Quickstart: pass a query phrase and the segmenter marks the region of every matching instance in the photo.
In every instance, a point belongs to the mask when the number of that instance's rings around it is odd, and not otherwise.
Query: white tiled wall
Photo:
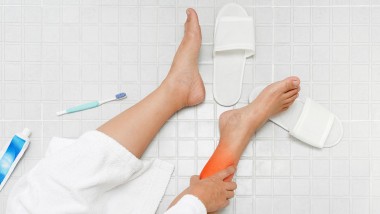
[[[13,184],[41,158],[52,136],[77,137],[86,130],[93,129],[106,120],[136,103],[158,86],[167,73],[173,56],[183,34],[186,7],[194,7],[198,11],[203,34],[203,42],[199,66],[207,90],[206,101],[197,107],[185,109],[174,116],[160,132],[146,153],[145,158],[161,158],[176,165],[176,170],[158,212],[162,213],[173,198],[186,187],[190,176],[200,171],[213,151],[218,139],[218,116],[229,108],[218,106],[212,99],[212,57],[214,21],[219,7],[230,1],[208,0],[38,0],[0,0],[0,144],[6,142],[15,133],[27,126],[33,130],[32,144],[5,188],[0,194],[0,213],[4,213],[7,196]],[[236,0],[254,17],[256,25],[256,56],[247,62],[241,100],[235,108],[246,105],[249,93],[256,86],[266,84],[290,75],[298,75],[302,81],[302,96],[309,96],[326,106],[341,118],[344,124],[345,133],[341,144],[334,148],[320,150],[309,147],[288,137],[286,132],[270,123],[264,126],[250,143],[241,160],[236,178],[238,185],[235,198],[224,213],[322,214],[380,214],[380,0]],[[128,92],[128,99],[121,102],[108,103],[100,108],[56,118],[55,112],[76,104],[108,97],[121,91]]]

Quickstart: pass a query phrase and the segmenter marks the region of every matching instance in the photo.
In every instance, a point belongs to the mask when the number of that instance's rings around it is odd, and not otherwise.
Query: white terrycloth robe
[[[49,213],[89,213],[93,214],[100,213],[124,214],[129,213],[144,214],[155,213],[164,194],[174,168],[173,165],[157,159],[152,161],[142,161],[138,159],[131,153],[110,137],[98,131],[91,131],[74,140],[59,138],[53,138],[50,144],[45,157],[16,183],[8,199],[7,213],[12,214],[34,213],[38,214]],[[196,197],[188,196],[167,212],[173,213],[185,209],[191,213],[207,213],[204,206]]]

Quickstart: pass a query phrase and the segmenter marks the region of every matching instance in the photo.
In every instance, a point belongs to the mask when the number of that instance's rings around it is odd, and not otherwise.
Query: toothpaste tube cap
[[[25,137],[29,137],[31,134],[31,133],[30,129],[26,128],[25,127],[22,133],[22,135],[27,136]]]

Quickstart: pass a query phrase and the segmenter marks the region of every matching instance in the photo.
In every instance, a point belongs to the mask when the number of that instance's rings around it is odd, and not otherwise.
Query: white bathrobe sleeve
[[[196,196],[191,195],[187,194],[189,195],[184,195],[175,205],[165,212],[165,214],[205,214],[208,212],[207,211],[204,205]]]
[[[144,166],[143,162],[110,137],[98,131],[91,131],[85,133],[76,140],[52,139],[52,143],[60,145],[60,149],[53,152],[48,151],[46,156],[32,169],[17,182],[8,198],[7,209],[7,214],[42,213],[92,213],[154,213],[164,193],[172,171],[172,167],[162,167],[166,165],[156,161],[151,163],[149,168],[145,171],[141,170]],[[103,195],[109,195],[104,204],[98,202]],[[119,201],[108,203],[116,194],[118,200],[124,200],[123,204]],[[128,197],[134,197],[139,201],[134,202]],[[153,191],[158,186],[159,191]],[[125,184],[134,186],[133,187],[125,186]],[[153,196],[156,201],[151,201]],[[127,208],[132,209],[126,212]],[[143,181],[138,183],[139,179]],[[154,177],[153,181],[150,177]],[[111,210],[119,210],[117,212]]]

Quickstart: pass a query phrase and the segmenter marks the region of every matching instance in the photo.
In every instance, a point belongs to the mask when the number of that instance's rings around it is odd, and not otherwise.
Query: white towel
[[[159,160],[147,161],[142,161],[137,158],[113,139],[98,131],[89,131],[76,140],[53,138],[50,144],[45,157],[32,169],[16,183],[8,199],[7,210],[8,214],[39,213],[137,213],[155,213],[158,206],[164,194],[174,168],[171,164]]]

